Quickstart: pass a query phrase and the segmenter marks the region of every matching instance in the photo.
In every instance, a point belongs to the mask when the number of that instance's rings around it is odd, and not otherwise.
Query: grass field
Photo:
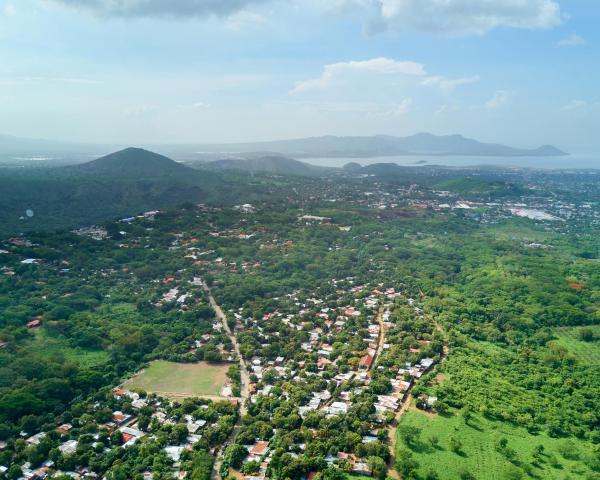
[[[582,328],[588,328],[592,330],[596,337],[600,339],[600,325],[586,327],[564,327],[558,328],[555,332],[557,338],[556,342],[565,348],[581,362],[592,364],[600,364],[600,340],[589,342],[580,340],[579,333]]]
[[[32,351],[36,352],[41,357],[46,359],[55,356],[60,356],[83,367],[89,367],[102,364],[108,362],[110,358],[109,354],[105,351],[101,350],[92,350],[72,347],[66,339],[48,335],[43,328],[38,328],[33,331],[33,335],[30,347]]]
[[[414,411],[409,411],[402,417],[401,425],[418,426],[421,430],[420,439],[409,449],[400,437],[397,441],[397,447],[412,450],[414,459],[419,463],[418,473],[423,476],[431,470],[436,472],[440,480],[449,480],[460,479],[463,472],[468,471],[476,480],[497,480],[527,478],[552,479],[585,479],[592,472],[586,465],[586,460],[591,452],[589,445],[579,440],[554,439],[542,434],[534,436],[525,430],[506,423],[490,421],[476,415],[466,426],[463,418],[458,415],[444,417],[427,415]],[[515,451],[517,460],[512,463],[495,448],[501,438],[507,438],[508,447]],[[532,465],[534,448],[540,444],[544,446],[544,452],[540,462]],[[458,438],[462,444],[460,453],[456,453],[450,449],[450,437]],[[429,441],[430,436],[436,436],[439,440],[439,444],[435,449]],[[561,453],[569,452],[579,459],[566,459]],[[529,476],[523,468],[531,468]]]
[[[518,219],[512,219],[501,223],[488,226],[483,230],[486,234],[494,236],[497,240],[525,242],[538,242],[543,243],[551,239],[553,235],[534,225],[528,225],[526,220]]]
[[[202,362],[191,364],[182,364],[164,361],[154,361],[146,368],[133,377],[124,382],[123,387],[131,389],[142,389],[152,393],[158,393],[170,397],[190,397],[207,395],[212,396],[219,396],[226,379],[226,375],[229,365],[215,365]]]

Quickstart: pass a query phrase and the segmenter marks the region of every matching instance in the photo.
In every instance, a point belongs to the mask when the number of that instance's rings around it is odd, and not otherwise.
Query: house
[[[3,341],[0,341],[0,349],[3,349],[7,347],[8,345],[8,343]]]
[[[72,425],[68,423],[65,423],[56,428],[56,432],[60,433],[58,434],[64,435],[68,434],[71,429],[72,429]]]
[[[32,445],[37,445],[46,437],[46,433],[42,432],[39,433],[34,435],[26,439],[27,444]]]
[[[352,468],[352,472],[357,475],[370,476],[372,475],[372,470],[368,465],[367,463],[363,462],[356,462],[353,466]]]
[[[30,258],[23,260],[19,263],[31,265],[34,264],[38,264],[39,262],[39,260],[37,259]]]
[[[74,440],[69,440],[58,446],[59,451],[64,455],[69,455],[75,453],[77,449],[78,443],[78,441]]]
[[[111,430],[125,425],[131,421],[133,417],[131,415],[125,414],[119,411],[115,411],[113,414],[113,418],[112,422],[109,422],[105,425]]]
[[[363,356],[360,360],[359,365],[359,369],[364,370],[368,370],[371,368],[374,358],[372,355],[368,354]]]
[[[28,329],[35,328],[40,326],[41,322],[39,319],[34,319],[26,324],[26,326]]]
[[[178,465],[182,454],[185,449],[185,447],[181,446],[168,446],[164,448],[164,450],[169,458],[173,461],[175,465]]]
[[[253,459],[258,459],[264,455],[268,454],[269,450],[269,441],[257,441],[256,443],[248,448],[249,455]]]
[[[327,412],[330,415],[336,415],[345,414],[349,411],[348,410],[351,405],[350,403],[340,402],[334,402],[328,407]]]
[[[133,428],[127,427],[122,427],[118,430],[121,432],[123,441],[124,443],[124,447],[130,446],[137,442],[137,440],[145,435],[145,433],[139,430]]]
[[[206,425],[207,422],[204,420],[195,420],[190,416],[186,416],[186,418],[187,424],[186,424],[188,431],[190,434],[194,434],[201,428]]]
[[[324,370],[324,369],[327,365],[331,363],[332,362],[323,357],[320,357],[317,362],[317,366],[318,370]]]

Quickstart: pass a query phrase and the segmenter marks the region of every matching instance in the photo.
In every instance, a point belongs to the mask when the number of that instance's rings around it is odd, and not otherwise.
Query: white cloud
[[[567,47],[582,46],[586,44],[585,39],[576,33],[572,33],[572,34],[564,38],[557,42],[557,45],[561,47]]]
[[[389,106],[389,107],[384,109],[380,112],[378,112],[379,116],[397,117],[405,115],[410,112],[413,104],[412,98],[406,98],[402,100],[397,104]]]
[[[367,18],[367,28],[370,32],[375,33],[386,30],[413,30],[452,35],[481,35],[495,28],[502,27],[533,29],[543,29],[558,25],[561,21],[560,5],[554,0],[339,0],[339,10],[345,13],[357,10],[362,18]]]
[[[515,95],[513,91],[505,90],[497,90],[494,94],[485,104],[486,108],[491,109],[498,109],[503,107],[507,105],[512,99]]]
[[[265,3],[270,0],[53,0],[54,2],[82,10],[86,10],[104,17],[139,18],[146,18],[150,17],[161,18],[182,19],[207,17],[212,15],[227,17],[240,11],[253,4]]]
[[[246,10],[242,10],[229,16],[225,23],[225,27],[230,30],[236,31],[240,31],[263,25],[267,23],[267,18],[260,14]]]
[[[475,75],[473,76],[454,79],[449,79],[443,76],[431,76],[424,79],[421,83],[421,85],[426,86],[433,86],[438,88],[445,94],[449,94],[456,88],[460,86],[480,82],[480,75]]]
[[[327,88],[338,78],[347,73],[354,72],[361,72],[379,75],[393,75],[422,76],[426,74],[423,64],[410,61],[399,61],[387,58],[381,57],[363,61],[358,61],[340,62],[326,65],[320,77],[297,82],[291,93],[299,93],[311,90]]]
[[[586,106],[587,106],[587,102],[580,100],[572,100],[561,108],[561,110],[566,111],[571,111],[580,109]]]

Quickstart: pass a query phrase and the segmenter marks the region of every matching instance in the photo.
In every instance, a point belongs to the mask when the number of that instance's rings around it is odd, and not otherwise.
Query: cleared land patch
[[[123,387],[130,389],[142,389],[152,393],[157,393],[169,397],[219,396],[227,378],[226,375],[229,365],[217,365],[204,362],[185,364],[163,361],[152,361],[149,366],[141,371],[133,377],[124,382]]]
[[[34,330],[31,341],[30,348],[32,352],[36,352],[36,355],[44,359],[48,359],[55,356],[64,357],[65,359],[77,364],[82,367],[90,367],[106,363],[110,360],[110,356],[106,351],[76,347],[71,346],[66,338],[58,336],[49,335],[42,327]]]
[[[402,418],[400,424],[418,427],[421,432],[416,441],[410,446],[405,443],[399,429],[397,443],[398,448],[412,452],[413,457],[418,463],[418,472],[421,479],[430,471],[436,472],[440,480],[451,480],[470,477],[465,476],[465,472],[469,472],[476,480],[500,480],[510,478],[541,478],[545,479],[590,478],[591,470],[583,466],[591,455],[590,447],[578,439],[552,438],[544,434],[533,435],[522,428],[515,427],[507,423],[488,420],[475,414],[466,425],[461,415],[443,416],[427,416],[411,409]],[[502,438],[507,440],[507,446],[513,453],[510,460],[497,448]],[[461,446],[458,452],[453,451],[451,447],[452,437],[459,440]],[[543,452],[537,460],[532,456],[537,445],[543,445]],[[436,437],[439,443],[434,447],[431,441],[431,437]]]
[[[585,327],[566,327],[558,328],[555,333],[557,338],[555,342],[567,349],[569,353],[576,357],[580,362],[584,362],[590,364],[600,364],[600,325]],[[585,341],[581,339],[580,334],[583,329],[589,329],[594,333],[595,339],[592,341]]]

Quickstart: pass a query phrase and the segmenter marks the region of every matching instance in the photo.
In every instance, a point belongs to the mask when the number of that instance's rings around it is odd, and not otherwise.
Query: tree
[[[260,463],[257,461],[249,461],[244,464],[241,470],[245,475],[250,475],[258,473],[260,470]]]
[[[470,420],[472,419],[472,413],[473,413],[471,408],[469,405],[465,405],[462,409],[461,411],[461,415],[463,419],[465,424],[468,425]]]
[[[415,426],[409,425],[402,425],[397,428],[398,432],[406,444],[410,446],[414,445],[420,436],[421,430],[420,428]]]
[[[475,476],[469,471],[465,469],[464,469],[459,472],[459,476],[461,480],[475,480]]]
[[[225,460],[228,461],[230,466],[238,470],[242,465],[243,460],[248,456],[248,450],[244,446],[237,444],[232,444],[225,449],[224,456]]]
[[[425,475],[424,479],[427,480],[439,480],[439,476],[435,470],[429,469]]]
[[[373,476],[381,480],[383,480],[386,476],[387,470],[387,466],[384,460],[377,456],[372,456],[368,458],[368,465],[372,470]]]
[[[597,339],[594,332],[591,328],[587,327],[580,330],[578,335],[580,339],[581,340],[585,342],[593,342]]]
[[[462,447],[462,443],[460,439],[454,436],[451,436],[449,440],[450,447],[452,451],[460,455]]]
[[[406,449],[399,449],[396,459],[396,468],[403,476],[408,477],[417,469],[419,465],[413,457],[412,452]]]
[[[174,443],[178,444],[184,442],[187,438],[189,434],[188,430],[186,425],[179,423],[173,427],[170,437],[170,440]]]

